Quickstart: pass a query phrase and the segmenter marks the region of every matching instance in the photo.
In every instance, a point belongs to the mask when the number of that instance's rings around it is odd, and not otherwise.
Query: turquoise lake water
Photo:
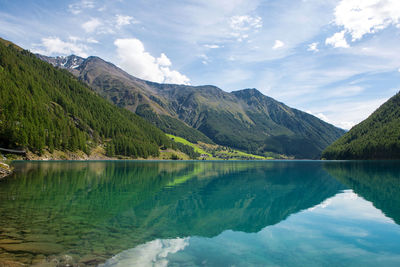
[[[400,161],[226,161],[216,162],[101,161],[93,162],[14,162],[15,173],[0,182],[0,265],[21,263],[42,266],[267,266],[400,266]]]

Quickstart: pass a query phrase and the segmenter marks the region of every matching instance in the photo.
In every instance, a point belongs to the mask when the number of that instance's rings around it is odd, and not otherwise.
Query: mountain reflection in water
[[[30,264],[56,261],[60,264],[96,265],[105,262],[110,265],[121,263],[127,259],[125,251],[130,251],[135,260],[146,254],[152,263],[155,258],[165,263],[178,265],[188,263],[199,265],[208,257],[212,258],[211,248],[215,247],[220,255],[237,253],[255,264],[268,264],[268,262],[253,260],[264,258],[252,244],[257,246],[268,241],[265,235],[274,236],[274,240],[285,240],[295,233],[289,228],[275,236],[271,231],[299,216],[318,210],[327,200],[351,193],[343,190],[350,187],[335,170],[334,165],[316,161],[231,162],[157,162],[118,161],[112,162],[19,162],[15,164],[16,171],[14,175],[0,182],[0,212],[3,216],[0,222],[0,261],[15,261]],[[234,241],[248,238],[248,242],[236,242],[237,247],[230,247],[218,240],[230,238]],[[232,256],[232,263],[246,262]],[[206,255],[195,253],[195,251],[207,251]],[[339,164],[337,170],[348,169]],[[281,253],[273,252],[282,256],[282,261],[286,256]],[[209,261],[209,265],[221,263]],[[164,252],[159,254],[157,248]],[[148,253],[142,254],[145,248]]]

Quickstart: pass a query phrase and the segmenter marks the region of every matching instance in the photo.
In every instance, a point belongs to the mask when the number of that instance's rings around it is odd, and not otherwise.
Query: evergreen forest
[[[42,61],[29,52],[9,43],[0,42],[0,148],[26,149],[40,155],[46,149],[51,152],[55,150],[68,151],[74,151],[81,150],[88,154],[92,149],[100,144],[104,145],[109,156],[119,155],[145,158],[159,155],[159,148],[176,146],[163,132],[140,117],[127,110],[115,106],[99,96],[86,85],[79,81],[66,70],[55,68],[49,64]]]

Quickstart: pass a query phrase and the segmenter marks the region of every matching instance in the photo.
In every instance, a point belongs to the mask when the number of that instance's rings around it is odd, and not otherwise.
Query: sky
[[[58,56],[74,54],[84,57],[98,56],[120,67],[134,76],[154,82],[199,85],[212,84],[228,92],[248,88],[256,88],[264,94],[290,106],[310,113],[341,128],[348,129],[366,118],[377,108],[400,90],[400,0],[204,0],[200,1],[190,0],[101,0],[44,1],[0,0],[0,37],[9,40],[30,51],[50,56]]]

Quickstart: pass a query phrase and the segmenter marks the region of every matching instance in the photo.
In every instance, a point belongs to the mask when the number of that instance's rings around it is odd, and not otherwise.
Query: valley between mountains
[[[290,107],[274,99],[264,95],[255,88],[228,92],[211,85],[195,86],[171,84],[160,84],[136,78],[116,66],[97,57],[82,58],[74,55],[66,57],[49,57],[32,53],[8,41],[0,39],[0,147],[5,155],[11,150],[21,151],[24,156],[7,155],[11,160],[16,158],[37,159],[228,159],[328,159],[399,159],[400,143],[399,129],[400,117],[399,93],[391,98],[368,118],[347,132],[321,120],[312,115]]]
[[[130,75],[116,66],[97,57],[82,58],[73,55],[66,57],[49,57],[38,55],[36,56],[58,68],[66,69],[100,95],[119,107],[124,108],[138,115],[168,134],[180,137],[197,146],[204,151],[209,151],[218,157],[227,158],[234,157],[234,153],[219,153],[214,151],[239,151],[264,157],[277,158],[297,158],[318,159],[325,148],[342,135],[344,131],[309,114],[289,107],[284,104],[264,95],[255,89],[245,89],[228,93],[217,87],[211,85],[199,86],[193,86],[169,84],[160,84],[139,79]],[[252,158],[247,155],[239,158]],[[200,154],[206,156],[207,152]]]

